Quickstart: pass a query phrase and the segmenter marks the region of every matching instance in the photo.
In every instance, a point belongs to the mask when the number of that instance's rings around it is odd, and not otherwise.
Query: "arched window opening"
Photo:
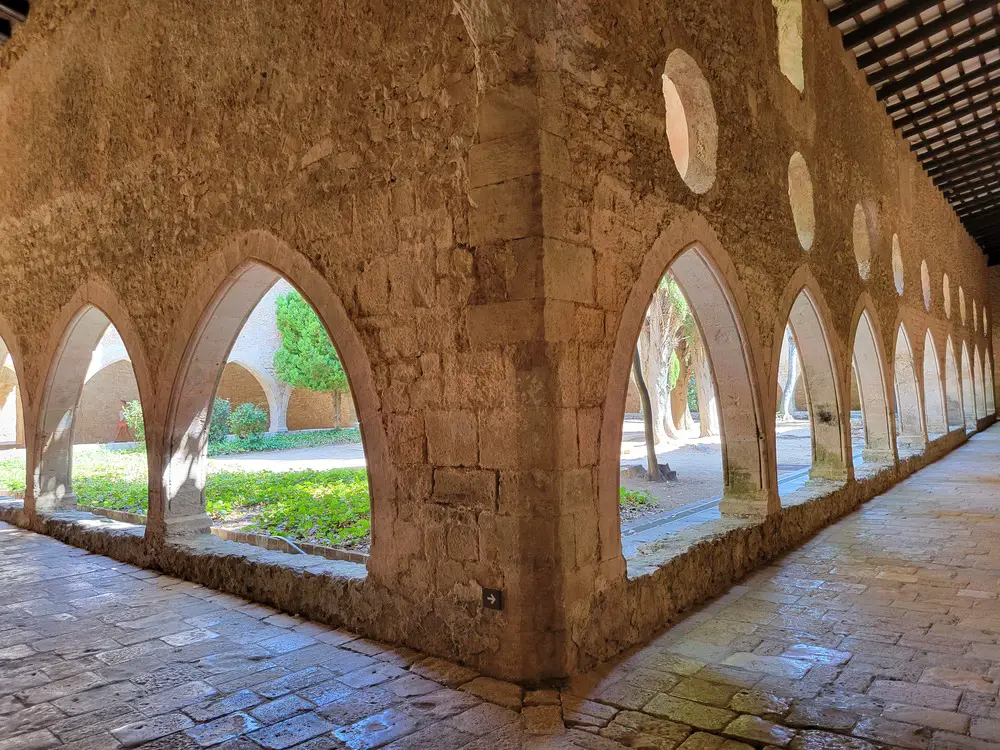
[[[718,517],[719,512],[740,516],[762,515],[765,491],[759,435],[759,413],[751,377],[742,333],[729,294],[706,252],[696,245],[679,254],[656,284],[649,299],[645,286],[633,292],[636,313],[625,315],[634,319],[643,300],[650,299],[641,319],[631,362],[626,398],[624,421],[617,423],[622,447],[618,467],[602,463],[602,477],[619,477],[614,490],[621,502],[621,545],[631,575],[646,572],[662,539],[678,529],[672,514],[689,512]],[[676,479],[669,472],[658,481],[650,477],[651,447],[659,473],[677,470]],[[612,429],[615,423],[606,423],[602,431]]]
[[[0,449],[24,448],[23,406],[21,400],[21,392],[14,366],[13,358],[4,341],[0,338]],[[4,490],[11,491],[11,488],[3,487]]]
[[[666,131],[671,155],[681,177],[692,191],[699,194],[706,193],[715,182],[718,139],[718,127],[715,109],[708,83],[695,61],[684,50],[675,50],[668,57],[662,78],[662,83],[665,108]]]
[[[959,373],[957,361],[951,337],[949,336],[946,342],[945,371],[947,418],[950,431],[962,429],[965,423],[963,404],[961,379]]]
[[[784,333],[778,371],[777,394],[776,454],[779,496],[784,497],[802,487],[808,479],[843,481],[847,478],[836,376],[824,326],[814,303],[807,291],[802,290],[793,304]]]
[[[982,362],[978,346],[975,346],[973,354],[974,362],[974,374],[973,381],[975,393],[975,411],[977,419],[985,418],[987,411],[984,383],[985,384]]]
[[[931,295],[930,276],[928,266],[926,260],[922,260],[920,272],[921,276],[921,285],[924,307],[929,312],[931,308]]]
[[[959,296],[959,306],[960,318],[962,325],[966,324],[967,315],[966,310],[966,305],[964,291],[963,287],[960,285],[958,290]]]
[[[812,248],[815,235],[815,215],[813,186],[809,170],[805,160],[800,153],[796,152],[791,158],[788,171],[788,190],[793,219],[799,241],[802,249],[807,251]]]
[[[992,362],[990,356],[988,348],[985,353],[984,374],[984,385],[986,404],[986,413],[988,417],[996,414],[994,375]]]
[[[976,429],[976,406],[975,389],[973,379],[973,373],[967,346],[963,340],[961,352],[961,379],[964,427],[968,433]]]
[[[904,268],[900,244],[898,236],[894,233],[892,243],[892,264],[894,285],[898,294],[902,296],[904,289]]]
[[[805,87],[803,52],[803,12],[801,0],[772,0],[776,12],[779,67],[784,76],[792,83],[799,92],[803,92]]]
[[[973,324],[974,332],[978,332],[978,314],[977,303],[974,297],[972,303],[972,320]]]
[[[888,407],[884,370],[873,324],[868,312],[864,311],[860,316],[855,333],[852,357],[852,367],[860,413],[852,413],[852,443],[855,454],[860,450],[862,461],[867,472],[877,470],[894,461],[893,447],[890,431],[890,415]]]
[[[914,455],[923,451],[926,443],[919,393],[919,385],[914,357],[909,338],[902,323],[898,328],[895,347],[894,367],[895,415],[897,442],[897,449],[900,455]]]
[[[988,334],[988,318],[986,306],[984,305],[982,310],[982,314],[983,320],[982,319],[983,327],[983,332],[984,336]]]
[[[943,273],[943,300],[946,317],[950,320],[952,310],[950,292],[950,283],[948,273]]]
[[[945,434],[949,431],[943,387],[937,351],[929,328],[925,336],[923,360],[924,405],[928,439],[933,440]]]
[[[273,268],[250,262],[232,274],[211,303],[186,354],[173,391],[167,429],[170,460],[166,470],[164,521],[168,535],[211,531],[221,537],[291,552],[300,547],[332,558],[342,554],[336,550],[367,551],[372,526],[368,471],[346,367],[321,317],[308,300]],[[292,397],[297,391],[307,394],[298,411],[310,412],[308,421],[299,416],[296,431],[289,430]],[[281,537],[265,543],[260,537]]]
[[[872,248],[876,242],[875,206],[870,202],[857,203],[854,211],[852,232],[854,252],[861,280],[868,280],[870,276],[872,257]]]
[[[34,493],[36,510],[43,513],[75,508],[118,511],[145,516],[148,506],[148,467],[144,444],[145,430],[139,389],[131,358],[119,333],[102,310],[90,304],[76,315],[65,332],[48,374],[39,414],[35,442]]]

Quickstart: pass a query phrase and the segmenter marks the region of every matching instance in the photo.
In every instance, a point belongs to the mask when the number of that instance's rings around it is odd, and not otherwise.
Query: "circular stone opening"
[[[921,283],[925,310],[930,311],[931,307],[931,294],[929,270],[925,259],[921,263]]]
[[[901,250],[898,235],[894,234],[892,242],[892,264],[894,284],[898,294],[902,296],[904,289],[904,271]]]
[[[958,291],[959,295],[959,309],[961,322],[964,326],[966,323],[966,306],[965,299],[964,290],[960,284]]]
[[[855,206],[853,221],[853,244],[860,277],[867,281],[870,275],[872,248],[875,236],[874,211],[867,206],[860,203]]]
[[[947,272],[943,276],[943,300],[946,317],[950,319],[951,315],[950,281]]]
[[[795,228],[802,248],[807,251],[813,246],[815,231],[815,215],[814,208],[813,187],[808,167],[801,153],[795,152],[791,158],[788,171],[788,191]]]
[[[680,176],[693,192],[703,194],[711,188],[715,181],[718,140],[718,127],[714,105],[708,83],[695,61],[684,50],[675,50],[668,57],[662,78],[663,92],[666,114],[666,133],[672,157]]]

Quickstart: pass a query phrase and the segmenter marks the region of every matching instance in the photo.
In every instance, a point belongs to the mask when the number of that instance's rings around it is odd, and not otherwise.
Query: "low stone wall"
[[[445,624],[428,609],[430,631],[419,614],[396,611],[405,603],[367,577],[364,564],[309,555],[293,555],[204,535],[181,543],[154,546],[144,539],[144,527],[125,521],[142,517],[116,513],[122,521],[79,511],[29,518],[19,500],[0,500],[0,520],[56,538],[63,542],[137,566],[153,569],[196,583],[373,638],[406,645],[457,661],[461,656],[452,645],[449,649]],[[577,648],[571,671],[584,672],[633,646],[647,642],[695,605],[715,597],[771,559],[808,540],[815,533],[967,441],[969,434],[956,430],[930,443],[925,452],[819,497],[791,503],[764,521],[719,520],[686,529],[663,540],[655,569],[607,589],[593,600],[587,628],[570,634]],[[992,417],[979,423],[983,429],[995,421]],[[489,648],[489,638],[482,639],[483,650]]]
[[[762,521],[723,519],[691,527],[664,539],[657,551],[654,569],[626,580],[622,585],[608,588],[592,600],[588,628],[571,634],[576,647],[575,669],[579,672],[587,671],[627,649],[647,642],[691,608],[720,594],[762,565],[806,541],[819,531],[895,485],[918,470],[938,460],[968,440],[969,435],[958,429],[930,443],[922,454],[907,458],[870,476],[846,483],[833,492],[784,506],[774,515]],[[981,430],[996,421],[991,418],[980,423]],[[622,613],[617,617],[601,616],[609,612]]]

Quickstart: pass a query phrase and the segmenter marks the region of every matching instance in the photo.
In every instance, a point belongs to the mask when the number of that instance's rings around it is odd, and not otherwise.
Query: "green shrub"
[[[360,429],[356,428],[334,429],[281,433],[245,439],[240,438],[209,444],[208,453],[209,457],[264,451],[268,451],[356,443],[361,443]]]
[[[123,408],[125,422],[132,433],[136,441],[141,443],[145,441],[143,414],[140,402],[137,400],[133,400],[126,403]]]
[[[648,491],[642,490],[630,490],[624,487],[620,487],[620,505],[638,508],[655,504],[656,500]]]
[[[229,431],[229,420],[232,410],[229,400],[216,398],[213,402],[209,428],[209,443],[215,443],[224,441],[228,435]]]
[[[250,403],[243,403],[233,410],[228,419],[229,431],[240,438],[258,438],[266,432],[269,420],[267,411],[258,405]]]

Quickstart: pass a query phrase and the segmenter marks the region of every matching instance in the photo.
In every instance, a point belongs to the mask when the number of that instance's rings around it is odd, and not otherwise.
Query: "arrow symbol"
[[[490,594],[487,598],[488,603],[492,605],[496,603],[496,597],[492,594]]]

